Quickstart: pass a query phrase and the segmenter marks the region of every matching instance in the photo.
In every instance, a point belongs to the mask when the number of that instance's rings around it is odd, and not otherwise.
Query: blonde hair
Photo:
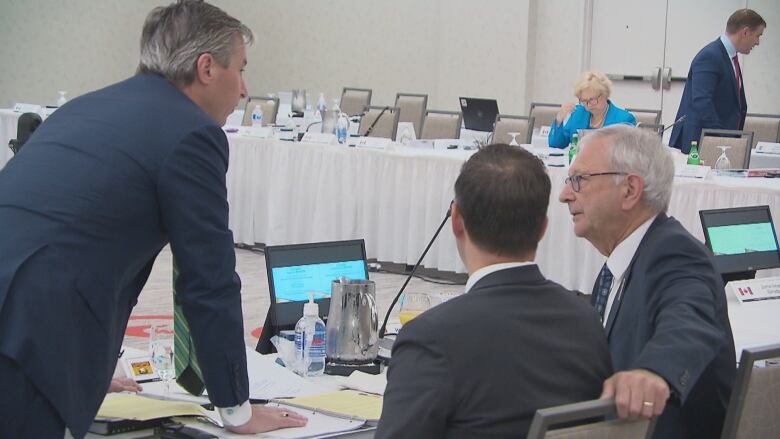
[[[603,73],[595,71],[586,71],[578,79],[575,86],[575,96],[579,98],[582,92],[589,89],[599,93],[599,94],[604,96],[605,98],[609,98],[611,94],[611,88],[612,82]]]

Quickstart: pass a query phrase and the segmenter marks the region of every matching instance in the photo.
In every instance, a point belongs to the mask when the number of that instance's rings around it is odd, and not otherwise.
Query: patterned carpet
[[[172,325],[173,311],[171,287],[172,277],[172,259],[170,250],[167,246],[158,256],[149,279],[130,318],[124,343],[127,346],[145,350],[148,346],[148,329],[151,324],[168,322]],[[250,346],[255,346],[270,304],[264,256],[261,251],[236,248],[237,270],[242,280],[242,296],[245,342]],[[393,298],[405,279],[404,275],[381,272],[373,272],[368,276],[377,284],[377,300],[381,322]],[[414,278],[406,289],[410,292],[425,292],[433,294],[456,294],[463,291],[463,285],[442,285]],[[446,282],[456,282],[465,283],[466,276],[462,274],[445,273],[432,270],[420,270],[421,274]],[[401,272],[405,269],[403,265],[382,263],[384,269]],[[397,306],[393,314],[397,317]]]

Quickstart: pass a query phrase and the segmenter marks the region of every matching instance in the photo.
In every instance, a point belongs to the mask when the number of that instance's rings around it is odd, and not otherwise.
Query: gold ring
[[[643,404],[643,406],[648,407],[653,407],[654,405],[654,403],[649,401],[644,401]]]

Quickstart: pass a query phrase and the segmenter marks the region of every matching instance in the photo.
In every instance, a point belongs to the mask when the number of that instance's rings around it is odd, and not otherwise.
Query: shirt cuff
[[[252,408],[249,399],[240,405],[229,407],[219,407],[217,408],[224,424],[233,427],[240,426],[248,422],[252,416]]]

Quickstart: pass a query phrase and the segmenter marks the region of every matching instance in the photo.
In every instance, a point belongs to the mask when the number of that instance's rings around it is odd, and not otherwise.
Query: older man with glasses
[[[594,131],[582,140],[580,152],[570,169],[559,200],[569,206],[576,236],[587,238],[607,259],[595,283],[591,301],[602,319],[616,373],[604,383],[602,397],[615,397],[620,418],[659,417],[655,438],[712,438],[720,435],[735,375],[735,354],[723,283],[706,248],[673,218],[666,215],[672,188],[674,169],[670,153],[655,133],[624,125],[617,125]]]

